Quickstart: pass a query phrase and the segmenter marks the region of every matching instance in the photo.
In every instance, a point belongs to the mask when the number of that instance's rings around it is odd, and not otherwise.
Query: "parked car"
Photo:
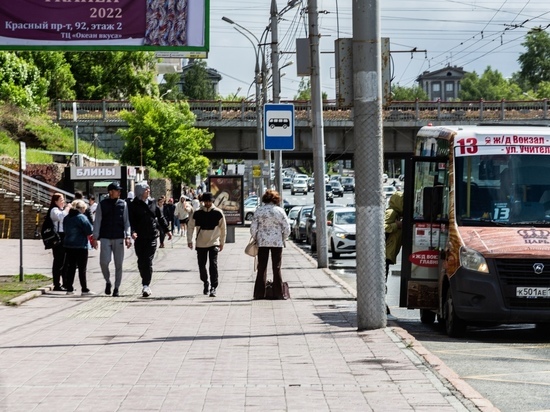
[[[334,201],[334,196],[332,191],[332,187],[330,184],[326,184],[325,186],[326,200],[333,204]]]
[[[296,178],[292,181],[291,190],[291,194],[294,195],[297,193],[301,193],[305,195],[307,195],[308,190],[307,185],[307,179]]]
[[[327,238],[328,246],[333,258],[339,258],[341,253],[355,253],[356,249],[356,217],[355,208],[337,208],[333,209],[330,209],[327,214]]]
[[[307,181],[308,178],[309,180],[309,177],[311,177],[306,174],[305,174],[298,173],[293,176],[293,179],[305,179]]]
[[[317,247],[316,228],[316,214],[315,205],[312,211],[312,216],[307,220],[306,225],[306,243],[310,244],[312,251],[316,251]],[[326,211],[335,208],[340,208],[343,206],[336,204],[325,204]]]
[[[292,229],[297,218],[302,207],[303,206],[293,206],[288,213],[288,219],[290,227]],[[294,232],[291,229],[290,237],[292,240],[294,237]]]
[[[388,181],[388,176],[385,172],[382,176],[382,180],[384,184],[385,183]]]
[[[330,184],[332,188],[332,192],[334,197],[339,196],[339,197],[343,197],[344,195],[344,190],[342,185],[339,181],[335,180],[331,180],[330,183]]]
[[[344,192],[348,191],[355,192],[355,181],[354,177],[343,177],[341,180],[341,182]]]
[[[307,182],[308,192],[314,192],[315,188],[314,182],[314,178],[309,178]]]
[[[284,177],[282,183],[283,189],[291,189],[292,183],[292,179],[289,177]]]
[[[314,206],[312,205],[306,205],[301,208],[295,221],[293,226],[294,240],[298,242],[301,242],[306,239],[306,225],[307,219],[311,218],[311,213]]]
[[[256,209],[260,204],[260,200],[257,196],[253,196],[248,198],[244,201],[244,213],[245,221],[251,221],[254,215]]]

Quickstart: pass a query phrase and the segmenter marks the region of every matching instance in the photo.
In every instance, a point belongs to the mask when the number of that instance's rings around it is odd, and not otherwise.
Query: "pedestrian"
[[[48,213],[54,225],[54,228],[59,235],[61,240],[61,242],[52,248],[53,256],[52,271],[53,291],[66,291],[66,288],[61,283],[63,280],[63,270],[65,262],[65,249],[63,245],[64,233],[63,220],[68,214],[71,208],[70,204],[66,204],[63,194],[57,192],[52,195]]]
[[[119,197],[122,189],[118,182],[114,182],[108,185],[108,190],[109,196],[101,201],[96,211],[92,241],[92,246],[97,249],[99,240],[101,244],[100,255],[100,266],[106,283],[105,290],[105,295],[111,295],[111,290],[114,297],[118,297],[122,278],[124,254],[124,247],[129,248],[132,244],[131,240],[130,225],[127,203]],[[115,281],[114,288],[112,291],[112,286],[109,267],[112,256],[114,260],[115,270]]]
[[[179,221],[178,221],[176,226],[175,207],[173,199],[174,198],[169,198],[167,202],[164,207],[164,214],[169,226],[170,230],[174,236],[177,230],[179,234],[180,229],[179,225]]]
[[[162,216],[166,219],[165,212],[165,201],[166,199],[164,195],[161,195],[157,200],[157,206],[160,211]],[[166,230],[161,226],[159,226],[159,239],[160,243],[159,248],[164,248],[164,241],[166,236],[167,230]]]
[[[85,214],[87,207],[86,203],[82,199],[77,199],[72,202],[68,215],[63,219],[64,232],[65,234],[63,243],[66,253],[66,258],[64,274],[64,285],[67,290],[67,295],[74,295],[74,289],[73,285],[77,267],[78,269],[82,295],[94,295],[87,286],[87,280],[86,275],[88,256],[88,237],[93,233],[93,226],[89,219]]]
[[[192,208],[188,203],[185,196],[183,194],[176,206],[175,213],[178,218],[180,222],[181,230],[181,236],[187,236],[187,226],[189,221],[190,213],[192,213]]]
[[[90,196],[89,199],[89,209],[92,216],[92,222],[95,218],[95,214],[97,207],[97,203],[95,199],[95,196]]]
[[[200,278],[203,283],[203,294],[206,295],[210,292],[210,297],[215,297],[218,284],[218,261],[217,263],[218,252],[222,251],[225,243],[226,231],[226,221],[222,210],[213,205],[213,195],[209,192],[204,192],[201,197],[203,203],[202,207],[192,213],[189,219],[189,224],[187,235],[188,247],[193,249],[193,236],[196,228],[197,232],[195,242]],[[208,260],[209,262],[209,270],[207,271],[206,266]],[[210,285],[208,279],[208,272],[210,275]]]
[[[157,205],[156,199],[149,199],[150,187],[146,182],[136,184],[134,189],[135,193],[135,197],[130,206],[130,218],[132,238],[134,239],[134,246],[137,259],[138,268],[142,281],[142,293],[143,297],[149,297],[152,293],[150,286],[151,285],[153,269],[153,261],[156,250],[160,230],[164,230],[170,241],[172,239],[172,235],[165,218],[161,213]]]
[[[93,217],[91,212],[89,208],[87,207],[84,213],[84,214],[89,220],[92,225],[93,225]],[[74,192],[74,196],[75,200],[83,200],[83,193],[79,191]],[[74,205],[73,207],[71,203],[71,206],[74,210]]]
[[[198,210],[200,207],[200,203],[198,195],[195,195],[191,202],[191,206],[193,210]]]
[[[386,283],[388,277],[390,265],[396,264],[397,259],[402,243],[402,228],[403,206],[403,192],[396,192],[390,197],[388,207],[385,212],[384,228],[386,240],[385,241],[386,269]],[[386,304],[387,310],[387,314],[390,314],[390,309]]]
[[[274,299],[287,299],[283,292],[283,281],[281,271],[283,247],[285,246],[285,239],[290,235],[290,226],[284,209],[280,207],[281,198],[279,193],[275,190],[267,190],[262,197],[263,205],[259,206],[256,210],[250,226],[250,231],[258,246],[258,256],[257,273],[253,295],[254,299],[265,299],[267,268],[270,251],[271,253],[273,280],[272,288]]]

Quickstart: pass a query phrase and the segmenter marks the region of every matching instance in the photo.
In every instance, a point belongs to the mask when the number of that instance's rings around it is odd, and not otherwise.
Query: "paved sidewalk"
[[[248,228],[236,228],[235,243],[227,244],[219,256],[220,282],[216,299],[204,296],[198,274],[195,252],[187,248],[185,239],[178,236],[157,252],[151,298],[141,298],[141,285],[133,249],[127,250],[120,298],[103,295],[104,283],[98,264],[99,251],[91,251],[88,277],[91,289],[99,295],[91,297],[71,296],[51,291],[16,307],[0,306],[0,411],[293,411],[456,411],[477,410],[472,403],[456,396],[448,383],[443,383],[391,328],[358,333],[356,329],[356,303],[353,294],[316,265],[290,242],[283,255],[283,277],[290,285],[291,299],[287,301],[255,301],[251,299],[255,276],[253,269],[254,260],[242,252],[249,238]],[[25,241],[24,273],[50,273],[51,257],[39,241]],[[19,241],[0,240],[1,261],[0,274],[19,274]]]

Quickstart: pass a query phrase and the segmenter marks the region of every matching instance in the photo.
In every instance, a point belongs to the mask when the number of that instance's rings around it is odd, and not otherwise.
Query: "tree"
[[[519,85],[511,80],[505,79],[501,73],[497,70],[493,71],[489,65],[480,77],[476,72],[467,73],[460,82],[461,88],[459,94],[459,98],[464,101],[476,101],[481,99],[494,101],[503,99],[508,100],[524,100],[525,98]]]
[[[31,62],[26,61],[12,52],[0,52],[0,100],[12,103],[20,107],[26,108],[32,111],[37,111],[48,104],[47,94],[48,84],[47,80],[41,77],[39,69]]]
[[[185,100],[185,96],[183,94],[180,90],[180,86],[179,84],[181,77],[181,73],[167,73],[163,75],[164,82],[159,85],[159,92],[160,96],[164,96],[164,100]]]
[[[77,84],[71,71],[71,65],[65,59],[64,52],[47,52],[23,51],[16,54],[29,63],[32,63],[40,70],[41,76],[48,81],[47,97],[54,101],[60,99],[69,100],[75,98],[75,93],[73,87]]]
[[[550,81],[550,36],[544,29],[534,29],[527,33],[525,40],[522,44],[528,50],[517,58],[521,68],[519,74],[519,78],[527,83],[529,87],[536,90],[539,84],[544,81]]]
[[[205,175],[210,161],[200,153],[204,149],[210,149],[213,135],[206,130],[193,127],[195,118],[186,102],[168,103],[146,96],[130,98],[134,111],[121,113],[121,117],[128,122],[128,128],[119,130],[119,133],[126,142],[121,155],[121,161],[127,164],[140,164],[142,152],[143,165],[151,167],[171,178],[175,182],[190,182],[198,174]]]
[[[183,75],[183,94],[187,100],[212,100],[216,98],[214,88],[209,78],[206,68],[206,61],[194,61],[191,65],[188,71]]]
[[[311,89],[310,78],[308,77],[302,77],[298,89],[298,94],[294,96],[294,100],[301,100],[310,101],[311,99]],[[322,92],[322,100],[327,100],[328,96],[326,92]]]
[[[156,82],[156,71],[155,66],[157,60],[152,52],[132,52],[107,51],[103,52],[66,52],[65,57],[71,66],[71,70],[76,81],[75,90],[77,99],[93,100],[110,99],[126,99],[132,96],[142,95],[153,96],[158,95],[158,86]]]
[[[413,101],[417,99],[421,101],[427,101],[429,98],[428,94],[419,86],[405,87],[398,84],[394,87],[392,87],[392,101]]]

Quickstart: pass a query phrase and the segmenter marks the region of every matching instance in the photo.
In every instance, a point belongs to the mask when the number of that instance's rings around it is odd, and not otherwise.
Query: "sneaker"
[[[208,295],[209,291],[209,284],[207,283],[204,284],[203,293],[204,295]]]
[[[82,291],[82,293],[80,294],[85,295],[95,295],[97,294],[89,290],[86,291]]]
[[[62,286],[55,286],[53,289],[53,291],[67,291],[67,289]]]
[[[216,297],[216,288],[211,288],[210,291],[210,295],[208,296],[212,297]]]
[[[67,291],[66,294],[69,295],[74,295],[75,294],[74,291]]]
[[[119,296],[119,292],[118,288],[114,288],[113,293],[114,294],[111,296],[115,297],[119,297],[120,295]]]
[[[145,285],[144,284],[142,293],[143,297],[149,297],[152,293],[152,292],[148,285]]]
[[[106,283],[105,292],[106,295],[111,295],[111,283]]]

